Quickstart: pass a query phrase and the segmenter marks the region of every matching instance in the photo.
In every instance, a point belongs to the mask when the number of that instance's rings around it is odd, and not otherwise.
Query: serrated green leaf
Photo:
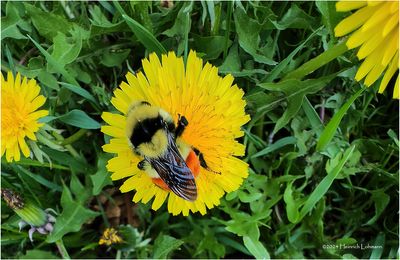
[[[59,31],[55,37],[54,36],[53,43],[54,41],[52,56],[54,60],[63,65],[69,64],[70,63],[74,61],[78,56],[81,50],[82,46],[82,38],[80,34],[81,33],[74,34],[77,36],[75,37],[66,37],[66,35],[60,32]]]
[[[269,65],[275,65],[278,63],[271,59],[267,57],[260,53],[259,48],[260,50],[260,39],[259,35],[262,27],[258,22],[252,19],[240,8],[236,8],[234,14],[234,18],[236,29],[238,35],[240,47],[248,53],[253,56],[255,61]]]
[[[64,66],[58,63],[43,47],[32,38],[28,34],[28,37],[34,44],[45,57],[48,63],[58,72],[62,74],[67,81],[75,85],[78,85],[79,87],[79,83],[65,70]]]
[[[27,12],[32,20],[33,24],[37,30],[39,34],[51,41],[52,41],[55,36],[59,33],[66,34],[72,27],[72,23],[70,22],[62,16],[50,12],[46,12],[38,8],[33,5],[26,3],[24,3]]]
[[[29,24],[22,19],[19,14],[17,9],[12,1],[8,1],[6,4],[6,16],[2,17],[1,20],[1,40],[8,38],[19,39],[26,39],[26,38],[20,31],[19,27],[20,27],[26,30],[29,29]]]
[[[54,226],[54,229],[51,234],[49,234],[46,240],[48,243],[52,243],[62,238],[67,233],[80,231],[83,224],[90,219],[95,217],[100,214],[85,208],[79,203],[74,200],[73,199],[70,191],[65,185],[63,191],[61,198],[61,205],[63,209],[62,213],[57,217],[57,220]]]
[[[287,184],[284,194],[284,200],[286,204],[286,211],[288,219],[291,223],[296,223],[300,215],[298,210],[300,205],[294,200],[292,186],[293,182],[291,182]]]
[[[154,246],[153,257],[151,258],[158,259],[166,259],[168,256],[168,254],[177,249],[183,244],[183,241],[176,239],[173,237],[166,235],[160,234],[155,241]]]
[[[95,174],[90,176],[93,186],[93,195],[98,195],[105,186],[112,184],[112,181],[109,173],[107,169],[106,170],[106,166],[108,159],[105,155],[99,155],[97,163],[97,171]]]

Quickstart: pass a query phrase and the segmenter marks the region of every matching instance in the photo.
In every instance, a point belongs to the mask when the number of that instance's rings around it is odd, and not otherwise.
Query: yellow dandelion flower
[[[140,72],[135,75],[130,73],[126,74],[127,82],[122,82],[119,88],[115,90],[111,102],[121,114],[105,112],[101,116],[108,125],[102,127],[102,132],[112,137],[109,144],[102,146],[105,152],[117,154],[115,158],[109,160],[107,167],[112,174],[112,179],[116,180],[129,177],[119,189],[123,192],[136,190],[133,201],[147,203],[154,197],[152,204],[152,209],[157,211],[167,199],[168,211],[174,215],[182,214],[186,216],[191,212],[199,212],[203,215],[210,209],[219,204],[224,193],[237,190],[248,174],[248,165],[234,156],[243,156],[245,152],[245,146],[234,140],[244,135],[240,127],[251,119],[244,111],[246,103],[242,98],[245,93],[236,85],[232,85],[234,79],[230,74],[223,77],[218,76],[218,69],[207,62],[203,67],[203,60],[196,57],[196,52],[190,51],[185,67],[182,57],[178,58],[171,52],[167,55],[162,55],[161,62],[155,53],[150,54],[149,58],[142,61],[144,73]],[[149,173],[138,169],[138,163],[144,159],[134,153],[126,133],[127,115],[131,106],[140,101],[145,101],[166,111],[173,119],[176,126],[180,116],[184,116],[189,123],[185,129],[181,137],[185,143],[200,150],[209,168],[197,167],[198,172],[194,173],[197,190],[197,199],[190,201],[183,199],[172,192],[156,178]],[[193,158],[193,154],[189,153],[185,159],[188,164]]]
[[[6,81],[1,74],[1,156],[6,155],[6,160],[9,162],[20,160],[20,150],[25,157],[30,156],[30,150],[25,140],[25,136],[32,140],[36,141],[36,137],[35,134],[43,124],[38,122],[38,119],[49,114],[47,110],[36,110],[45,103],[46,99],[45,97],[39,94],[40,88],[34,79],[29,80],[24,76],[21,81],[21,76],[18,72],[14,81],[13,73],[9,72],[8,73]]]
[[[117,231],[113,228],[109,228],[105,229],[98,243],[100,244],[98,245],[105,245],[109,246],[113,244],[118,244],[123,242],[123,240],[119,235]]]
[[[339,37],[353,32],[347,41],[346,44],[349,49],[360,47],[357,53],[357,57],[363,61],[356,74],[355,79],[359,81],[365,78],[364,84],[369,87],[384,73],[379,89],[380,94],[386,89],[387,85],[399,67],[399,1],[340,1],[335,4],[338,12],[344,12],[358,9],[351,15],[340,22],[335,29],[335,35]],[[397,75],[397,78],[394,89],[393,98],[399,98],[399,79]]]

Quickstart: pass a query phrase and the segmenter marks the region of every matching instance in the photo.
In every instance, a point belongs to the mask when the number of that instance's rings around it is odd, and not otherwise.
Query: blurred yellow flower
[[[6,160],[9,162],[20,160],[20,150],[25,157],[30,156],[30,150],[25,140],[25,137],[36,141],[36,137],[35,134],[43,124],[38,122],[38,119],[49,114],[47,110],[36,110],[45,103],[46,99],[45,97],[39,94],[40,88],[34,79],[29,80],[24,76],[21,81],[21,76],[18,72],[14,81],[13,73],[8,72],[7,79],[6,81],[1,73],[1,156],[6,155]]]
[[[347,47],[350,49],[361,46],[357,53],[357,57],[361,60],[365,59],[356,74],[355,79],[359,81],[365,78],[364,83],[366,86],[370,86],[384,73],[379,89],[379,93],[383,92],[387,86],[390,80],[399,68],[399,1],[340,1],[336,3],[336,10],[340,12],[345,12],[357,9],[354,13],[340,22],[335,29],[335,34],[338,38],[354,31],[346,42]],[[397,75],[397,78],[394,89],[393,98],[399,98],[399,79]]]
[[[118,244],[123,242],[122,238],[120,236],[117,231],[113,228],[109,228],[105,229],[98,243],[100,244],[98,245],[105,245],[109,246],[113,244]]]
[[[136,190],[133,201],[146,203],[154,197],[151,209],[156,210],[160,208],[164,201],[168,200],[168,211],[174,215],[182,214],[187,216],[190,211],[205,214],[206,208],[210,209],[219,204],[224,193],[237,190],[248,174],[248,164],[234,156],[243,156],[245,152],[245,147],[234,139],[244,136],[240,127],[251,119],[244,111],[246,103],[242,98],[245,93],[236,85],[232,85],[234,79],[230,74],[220,78],[217,68],[208,63],[203,66],[203,60],[197,57],[195,52],[191,50],[185,65],[182,57],[178,58],[171,52],[167,55],[162,55],[161,62],[155,53],[142,61],[144,73],[140,72],[135,75],[128,73],[126,77],[128,83],[122,82],[119,88],[115,90],[111,103],[123,114],[104,112],[102,117],[108,125],[102,127],[102,132],[113,137],[109,144],[102,146],[105,152],[117,154],[115,158],[110,159],[106,168],[113,173],[111,179],[116,180],[129,177],[119,189],[123,192]],[[146,101],[153,105],[161,108],[169,113],[177,124],[179,115],[185,116],[189,123],[182,136],[185,142],[201,151],[209,167],[213,172],[201,167],[198,175],[194,174],[198,195],[196,200],[192,202],[183,199],[169,190],[162,187],[159,183],[161,179],[153,178],[144,171],[139,170],[137,164],[144,159],[135,154],[129,144],[125,129],[128,110],[130,105],[139,101]],[[190,153],[185,162],[191,160]]]

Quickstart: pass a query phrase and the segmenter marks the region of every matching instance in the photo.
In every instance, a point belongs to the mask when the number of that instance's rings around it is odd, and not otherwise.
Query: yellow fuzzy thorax
[[[138,152],[143,155],[146,155],[146,157],[153,158],[159,157],[165,153],[168,147],[168,139],[165,130],[158,130],[153,136],[150,142],[143,143],[138,146],[137,149]]]

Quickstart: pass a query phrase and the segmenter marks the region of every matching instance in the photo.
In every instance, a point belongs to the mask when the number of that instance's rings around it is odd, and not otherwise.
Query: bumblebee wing
[[[159,175],[160,177],[175,194],[184,199],[190,201],[196,200],[197,196],[197,189],[193,175],[191,171],[186,164],[185,160],[181,156],[179,151],[172,136],[172,134],[168,133],[168,147],[166,152],[160,157],[156,159],[148,159],[150,163]]]

